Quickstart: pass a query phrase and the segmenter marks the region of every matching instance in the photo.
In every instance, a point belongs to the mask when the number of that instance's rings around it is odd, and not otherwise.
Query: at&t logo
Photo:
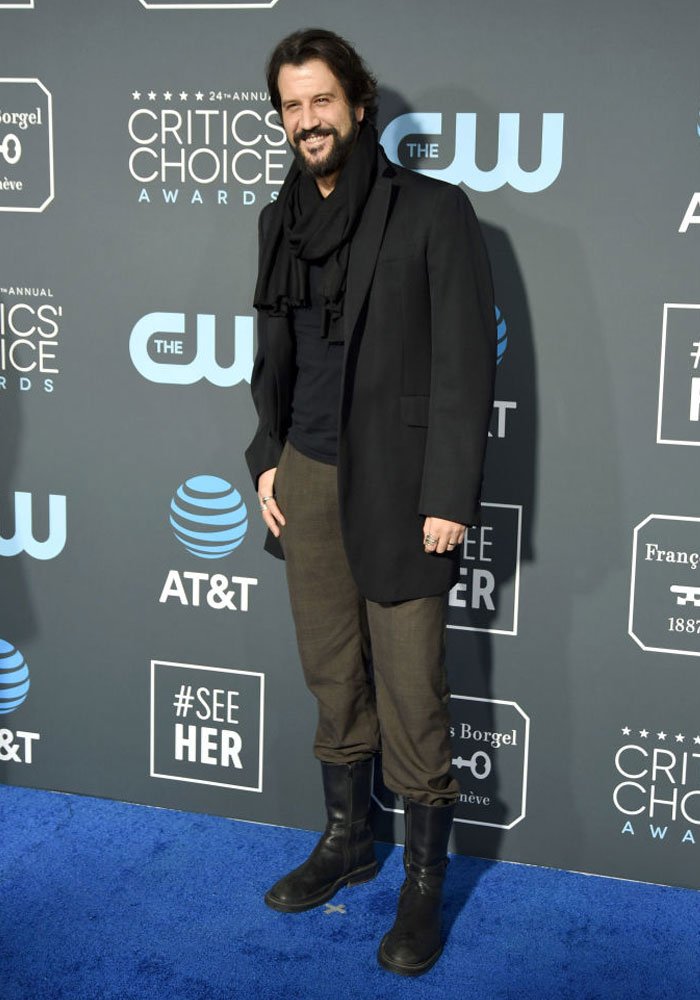
[[[198,475],[188,479],[178,488],[170,506],[170,523],[177,539],[191,555],[208,560],[225,558],[243,543],[248,526],[247,507],[240,494],[228,481],[213,475]],[[171,569],[168,574],[159,599],[160,604],[174,598],[183,606],[199,607],[205,604],[214,610],[247,611],[249,606],[249,586],[257,586],[257,579],[223,574]]]
[[[246,316],[236,316],[233,334],[234,361],[228,366],[219,365],[216,358],[216,316],[209,314],[197,314],[194,356],[187,360],[188,353],[192,355],[191,344],[187,342],[186,317],[184,313],[152,312],[137,321],[130,334],[129,349],[132,362],[141,375],[150,381],[163,384],[190,385],[204,379],[219,387],[231,387],[243,381],[250,382],[253,366],[253,318]]]
[[[30,685],[29,670],[21,651],[5,640],[0,638],[0,714],[8,714],[20,706],[26,699]]]
[[[415,168],[418,172],[455,184],[462,183],[474,191],[491,192],[508,184],[515,189],[525,193],[539,192],[552,185],[559,175],[562,163],[564,113],[543,113],[542,118],[542,134],[540,164],[535,170],[525,171],[519,164],[520,113],[499,113],[497,162],[490,170],[483,170],[477,164],[476,146],[477,116],[475,112],[455,114],[454,157],[449,166],[429,168],[423,165],[426,160],[438,160],[441,156],[441,142],[443,138],[443,114],[418,112],[400,115],[387,126],[382,135],[381,142],[391,160],[402,165]]]
[[[0,715],[6,715],[16,710],[24,703],[30,687],[29,670],[23,655],[12,643],[0,638]],[[39,733],[20,730],[15,731],[5,728],[0,728],[0,764],[13,762],[31,764],[33,760],[33,744],[41,738]]]
[[[207,559],[220,558],[228,555],[243,542],[248,526],[247,508],[238,491],[224,479],[209,475],[199,475],[189,479],[179,487],[171,503],[170,522],[176,537],[192,555]]]
[[[24,552],[31,557],[42,560],[52,559],[59,555],[66,543],[66,496],[49,494],[48,513],[48,536],[43,540],[37,540],[34,535],[33,522],[32,493],[16,492],[14,496],[14,534],[8,538],[0,532],[0,556],[11,557]]]

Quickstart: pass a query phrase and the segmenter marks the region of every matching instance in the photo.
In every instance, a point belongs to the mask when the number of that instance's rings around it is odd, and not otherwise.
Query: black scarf
[[[374,126],[361,123],[357,140],[349,158],[341,170],[336,186],[329,196],[322,198],[313,178],[293,163],[280,192],[272,229],[267,235],[255,291],[254,304],[257,309],[267,311],[270,316],[288,316],[291,309],[308,305],[308,263],[313,262],[323,266],[320,289],[322,302],[322,335],[332,342],[344,341],[343,310],[350,244],[376,176],[378,140]]]

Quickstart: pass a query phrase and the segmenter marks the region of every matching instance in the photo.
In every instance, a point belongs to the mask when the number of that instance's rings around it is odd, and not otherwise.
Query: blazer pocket
[[[429,422],[429,414],[430,396],[425,395],[400,396],[400,406],[401,418],[404,423],[410,426],[414,426],[427,427]]]

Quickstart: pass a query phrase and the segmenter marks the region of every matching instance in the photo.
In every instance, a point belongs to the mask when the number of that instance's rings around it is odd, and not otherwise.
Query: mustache
[[[337,135],[337,130],[331,126],[326,128],[317,128],[309,130],[302,129],[297,132],[293,136],[295,143],[305,140],[312,136],[316,136]]]

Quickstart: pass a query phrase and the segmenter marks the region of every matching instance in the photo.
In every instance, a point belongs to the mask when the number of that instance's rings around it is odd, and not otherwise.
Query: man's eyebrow
[[[311,99],[314,100],[320,97],[333,97],[338,96],[332,91],[325,91],[313,95]],[[299,98],[289,98],[291,99],[281,101],[283,107],[291,104],[298,103]]]

